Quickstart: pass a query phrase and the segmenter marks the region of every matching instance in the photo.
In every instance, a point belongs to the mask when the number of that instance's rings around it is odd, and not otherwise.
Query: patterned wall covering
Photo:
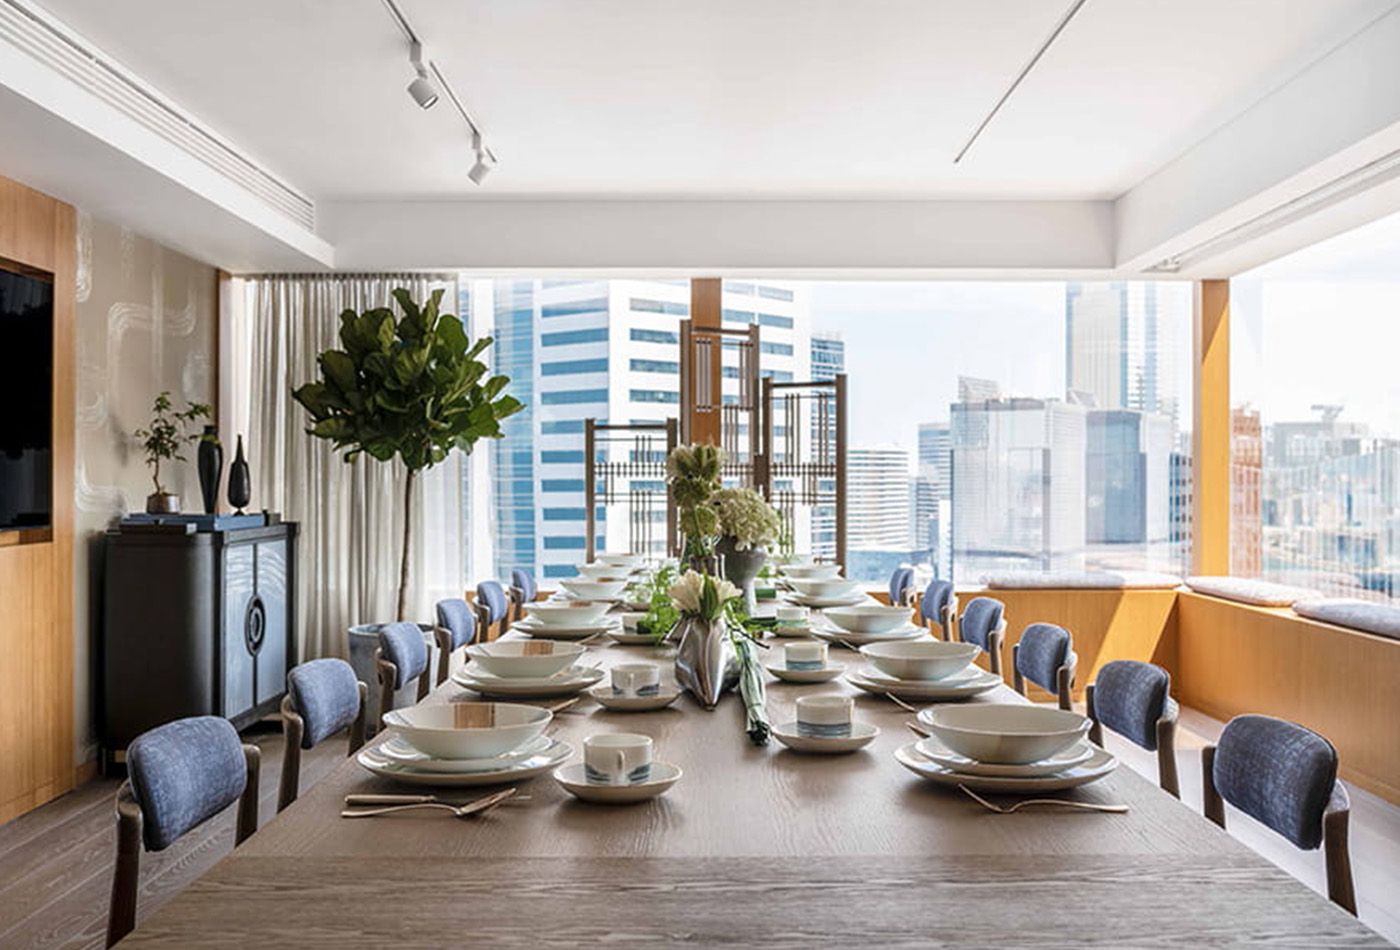
[[[213,404],[216,399],[214,370],[217,360],[217,271],[132,232],[79,211],[77,222],[76,364],[77,370],[75,477],[75,675],[77,762],[89,760],[95,740],[93,649],[100,619],[93,598],[100,569],[97,542],[103,531],[128,511],[140,511],[153,486],[131,432],[147,423],[151,401],[161,390],[169,390],[179,406],[185,399]],[[202,511],[192,445],[186,464],[176,463],[163,477],[168,490],[180,493],[184,510]]]

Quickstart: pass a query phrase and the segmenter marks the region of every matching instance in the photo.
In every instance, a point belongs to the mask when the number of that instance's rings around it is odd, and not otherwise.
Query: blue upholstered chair
[[[890,604],[896,606],[905,604],[909,602],[914,589],[914,570],[910,567],[899,567],[894,570],[890,578],[888,592]]]
[[[365,742],[368,689],[366,684],[358,680],[350,664],[341,659],[325,658],[306,662],[292,669],[287,675],[287,693],[281,704],[285,749],[279,788],[278,811],[283,810],[298,798],[301,751],[311,749],[337,732],[348,729],[348,754],[354,754]]]
[[[1017,692],[1026,695],[1026,681],[1031,682],[1056,695],[1060,709],[1071,710],[1071,691],[1077,659],[1072,647],[1071,633],[1059,626],[1047,623],[1033,623],[1026,627],[1013,650],[1013,685]]]
[[[492,640],[505,633],[509,627],[509,601],[504,589],[498,581],[486,580],[477,584],[475,603],[479,640]]]
[[[414,622],[398,622],[385,625],[379,632],[379,649],[376,655],[380,681],[380,707],[377,728],[382,728],[383,715],[393,709],[396,691],[416,679],[418,684],[417,699],[420,703],[427,695],[430,689],[429,652],[422,629]]]
[[[991,597],[977,597],[969,601],[957,624],[960,641],[978,645],[989,657],[989,669],[993,674],[1002,675],[1002,648],[1006,627],[1003,603]]]
[[[1086,712],[1092,723],[1089,739],[1102,747],[1104,726],[1142,748],[1158,753],[1159,785],[1174,796],[1180,798],[1179,780],[1175,755],[1175,739],[1179,714],[1178,706],[1170,695],[1170,675],[1162,667],[1139,661],[1115,660],[1100,667],[1095,682],[1085,686]]]
[[[920,617],[926,626],[932,626],[941,631],[942,640],[952,640],[952,625],[957,612],[958,602],[951,582],[934,578],[920,597],[919,604]]]
[[[1216,745],[1202,749],[1204,808],[1206,816],[1224,829],[1226,801],[1305,850],[1324,848],[1329,898],[1352,914],[1357,913],[1348,842],[1349,798],[1345,786],[1336,778],[1339,760],[1335,749],[1327,739],[1295,723],[1260,715],[1241,715],[1228,722]]]
[[[134,928],[142,847],[150,851],[162,851],[191,830],[237,801],[239,805],[235,844],[241,843],[256,830],[258,817],[258,782],[260,758],[258,747],[243,744],[233,726],[225,719],[207,716],[177,720],[148,731],[131,742],[127,750],[128,778],[117,792],[117,850],[108,921],[107,946],[115,944]]]
[[[525,617],[524,604],[533,602],[537,599],[538,589],[534,576],[529,572],[517,568],[511,570],[511,584],[508,591],[511,611],[511,624]]]
[[[470,643],[475,639],[477,631],[476,616],[465,600],[460,598],[451,598],[438,601],[436,605],[436,624],[435,633],[439,654],[439,661],[436,681],[439,686],[446,681],[449,675],[452,655],[456,650]]]

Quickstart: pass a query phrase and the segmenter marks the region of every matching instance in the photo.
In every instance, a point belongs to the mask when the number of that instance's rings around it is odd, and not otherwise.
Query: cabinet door
[[[263,637],[256,656],[255,695],[258,704],[281,695],[285,688],[289,646],[288,641],[287,554],[288,542],[284,539],[260,542],[256,546],[256,596],[263,613]]]
[[[232,719],[254,706],[254,657],[249,648],[247,635],[255,598],[254,546],[250,544],[228,546],[224,550],[224,576],[222,642],[223,668],[221,714]]]

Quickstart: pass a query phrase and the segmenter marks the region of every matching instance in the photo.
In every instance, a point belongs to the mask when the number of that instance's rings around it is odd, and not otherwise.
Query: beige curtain
[[[317,354],[338,345],[339,314],[344,310],[388,306],[398,311],[390,293],[403,286],[419,301],[440,287],[445,290],[444,307],[455,313],[455,276],[420,274],[358,274],[256,277],[246,281],[241,347],[246,359],[248,438],[246,448],[252,474],[255,506],[281,512],[284,519],[300,522],[297,564],[299,659],[348,655],[347,629],[350,625],[394,620],[401,548],[405,470],[400,462],[380,463],[366,456],[347,464],[329,443],[306,434],[307,413],[291,397],[292,389],[317,377]],[[416,489],[407,619],[432,620],[432,604],[441,597],[460,596],[463,588],[462,460],[456,452],[448,461],[423,473]]]

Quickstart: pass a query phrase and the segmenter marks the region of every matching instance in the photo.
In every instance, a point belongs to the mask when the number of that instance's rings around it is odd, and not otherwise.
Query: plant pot
[[[746,611],[752,616],[756,610],[755,581],[767,558],[765,548],[753,548],[738,551],[734,537],[724,537],[716,544],[716,551],[722,560],[724,577],[742,591]]]
[[[678,642],[674,676],[681,687],[691,692],[703,708],[712,709],[716,706],[723,692],[734,687],[738,681],[739,669],[725,620],[708,622],[692,617],[682,617],[666,639]]]
[[[387,623],[371,623],[348,627],[349,661],[358,679],[368,686],[367,713],[367,732],[372,735],[376,731],[380,697],[380,687],[375,653],[379,646],[378,634]],[[427,675],[434,678],[437,667],[437,652],[433,624],[416,624],[423,633],[428,651]],[[411,681],[396,692],[394,708],[415,704],[417,697],[417,681]]]
[[[148,514],[179,514],[181,509],[180,498],[177,494],[165,492],[157,492],[147,496],[145,509]]]

